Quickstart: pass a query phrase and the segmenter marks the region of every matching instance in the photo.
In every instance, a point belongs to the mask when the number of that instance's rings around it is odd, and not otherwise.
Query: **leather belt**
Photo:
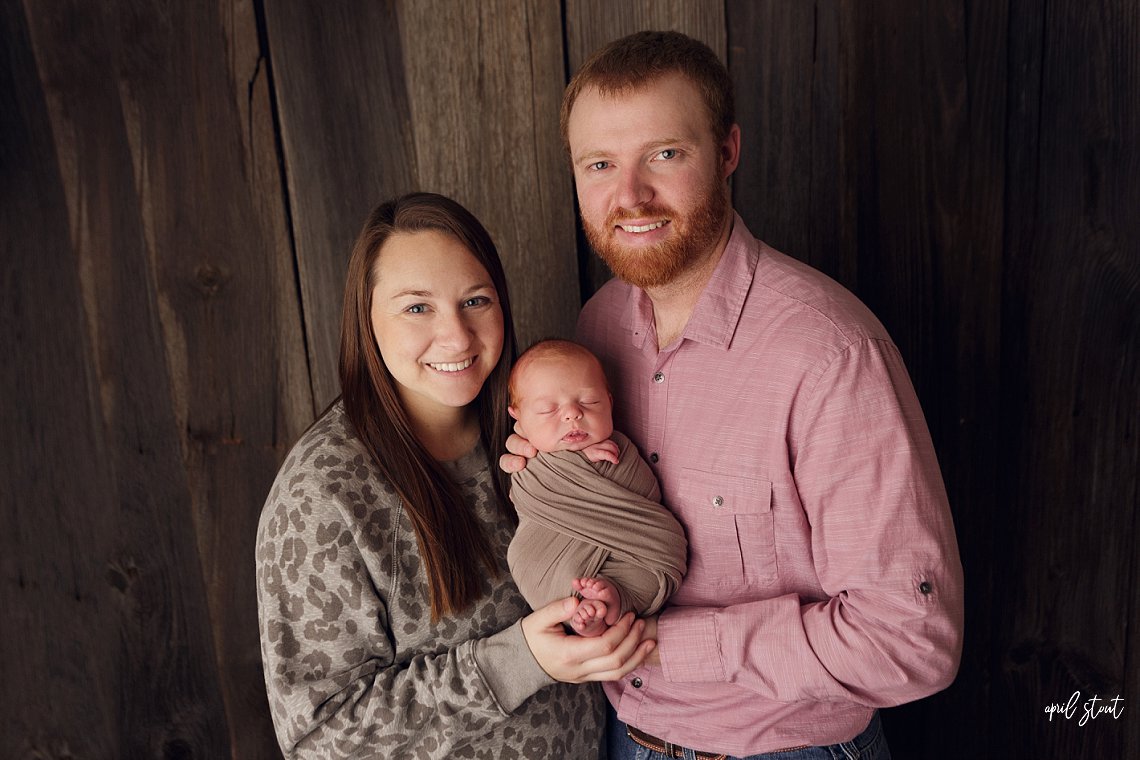
[[[627,734],[632,741],[653,751],[675,758],[684,758],[684,748],[668,742],[627,725]],[[726,760],[727,755],[692,750],[698,760]]]

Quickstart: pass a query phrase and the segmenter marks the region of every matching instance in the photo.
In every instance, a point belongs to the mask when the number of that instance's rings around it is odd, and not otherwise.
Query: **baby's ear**
[[[518,421],[518,411],[516,407],[512,406],[508,406],[508,413],[514,420]]]

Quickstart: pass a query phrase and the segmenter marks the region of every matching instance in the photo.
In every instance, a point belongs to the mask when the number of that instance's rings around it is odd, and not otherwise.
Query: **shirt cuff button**
[[[932,593],[933,589],[932,584],[928,581],[922,581],[919,585],[919,591],[924,595],[928,595]]]
[[[631,684],[634,688],[639,689],[642,687],[643,683],[642,679],[639,677],[635,677],[631,680]]]

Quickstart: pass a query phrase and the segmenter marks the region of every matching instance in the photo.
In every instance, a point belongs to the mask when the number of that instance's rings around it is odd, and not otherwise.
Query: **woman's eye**
[[[414,314],[420,314],[426,312],[426,305],[422,304],[416,304],[409,306],[406,310],[406,312]]]
[[[465,300],[463,303],[464,307],[472,307],[484,305],[490,303],[490,299],[485,296],[477,296]]]

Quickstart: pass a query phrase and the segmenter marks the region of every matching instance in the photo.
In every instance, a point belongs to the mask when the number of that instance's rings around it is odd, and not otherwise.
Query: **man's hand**
[[[527,466],[527,460],[537,455],[538,451],[528,440],[517,433],[512,433],[505,442],[509,453],[500,456],[499,465],[504,472],[511,473],[522,471]]]
[[[608,461],[615,465],[619,463],[619,445],[610,439],[588,446],[579,452],[586,457],[588,461],[595,463],[602,461]]]
[[[555,680],[572,683],[618,680],[642,664],[657,643],[644,637],[645,622],[635,619],[632,612],[626,614],[603,634],[591,638],[568,635],[562,625],[573,617],[579,602],[572,596],[553,602],[523,618],[522,627],[526,641],[540,667]]]

